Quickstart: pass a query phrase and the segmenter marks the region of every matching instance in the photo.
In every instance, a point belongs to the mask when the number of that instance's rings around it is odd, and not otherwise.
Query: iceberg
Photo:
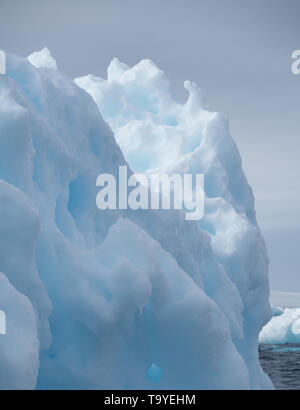
[[[17,291],[4,274],[0,272],[0,304],[7,317],[7,323],[5,327],[5,332],[0,332],[1,343],[0,346],[0,362],[1,366],[0,375],[0,389],[31,389],[35,388],[37,381],[39,366],[39,354],[40,344],[38,336],[37,323],[33,306],[29,298]]]
[[[269,301],[268,259],[263,238],[256,222],[253,195],[244,175],[238,150],[230,135],[227,119],[220,114],[209,111],[204,95],[193,82],[184,82],[190,98],[182,105],[172,99],[167,77],[148,59],[131,68],[115,59],[109,66],[107,80],[90,75],[73,81],[60,72],[48,49],[44,49],[24,59],[10,54],[6,54],[6,75],[0,75],[0,216],[0,310],[7,312],[7,335],[0,335],[0,388],[89,389],[272,389],[272,383],[260,366],[258,355],[258,335],[271,316]],[[205,215],[200,221],[186,221],[183,210],[135,210],[131,209],[99,210],[96,205],[97,177],[103,173],[117,174],[120,166],[129,166],[128,175],[134,172],[203,173],[205,178]],[[16,338],[15,333],[20,325],[22,337]]]
[[[273,318],[264,326],[260,334],[259,339],[260,343],[267,344],[286,344],[291,343],[300,344],[300,308],[291,309],[286,307],[280,314],[274,314]]]
[[[57,66],[56,61],[52,56],[49,49],[45,46],[43,49],[38,52],[34,52],[26,58],[30,61],[30,63],[34,66],[38,68],[48,68],[56,70]]]
[[[272,316],[280,316],[283,312],[284,314],[284,309],[279,306],[272,306]]]

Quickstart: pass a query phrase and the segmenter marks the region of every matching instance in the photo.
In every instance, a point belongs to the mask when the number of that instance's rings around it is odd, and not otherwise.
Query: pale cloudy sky
[[[300,291],[300,121],[300,77],[291,73],[291,52],[300,48],[300,0],[69,0],[0,0],[0,48],[25,57],[33,51],[48,46],[62,71],[74,77],[90,73],[103,76],[112,57],[117,56],[125,63],[133,65],[143,58],[150,58],[171,78],[174,93],[180,100],[186,97],[182,84],[185,79],[193,80],[205,91],[212,109],[221,111],[229,117],[232,134],[238,145],[247,177],[254,190],[258,219],[266,240],[271,262],[270,267],[271,285],[274,290]]]

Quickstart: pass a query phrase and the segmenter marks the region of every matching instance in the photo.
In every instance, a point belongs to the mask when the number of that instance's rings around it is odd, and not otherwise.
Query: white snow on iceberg
[[[18,388],[33,387],[37,376],[37,388],[161,389],[270,388],[271,383],[260,367],[258,356],[258,334],[270,317],[267,258],[263,239],[256,223],[253,196],[242,170],[238,151],[228,131],[227,121],[220,114],[208,112],[201,93],[193,83],[184,83],[191,94],[186,104],[181,105],[172,101],[166,76],[148,59],[131,68],[115,60],[110,66],[108,81],[89,76],[76,82],[82,87],[87,84],[96,104],[88,93],[43,60],[43,52],[34,62],[7,54],[7,76],[0,76],[0,194],[5,199],[0,204],[0,238],[8,240],[0,242],[0,268],[12,285],[32,306],[39,343],[39,372],[28,359],[28,351],[21,345],[34,346],[34,356],[38,351],[32,319],[22,321],[27,330],[17,352],[25,360],[10,373],[11,381],[15,377]],[[205,173],[205,217],[200,222],[186,221],[182,211],[100,211],[96,206],[96,178],[102,172],[117,174],[118,167],[127,163],[135,170],[161,170]],[[5,354],[0,348],[0,384],[5,366]],[[23,371],[32,374],[29,383],[18,377]],[[116,134],[117,141],[101,114]]]
[[[33,65],[38,68],[42,68],[57,69],[57,65],[55,60],[51,55],[50,50],[46,47],[44,48],[38,52],[33,52],[32,54],[27,57],[28,61]]]

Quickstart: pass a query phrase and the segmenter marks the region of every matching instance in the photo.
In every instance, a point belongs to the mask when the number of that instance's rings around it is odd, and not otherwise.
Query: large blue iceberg
[[[209,111],[203,95],[194,83],[184,82],[190,96],[184,105],[174,101],[170,93],[168,78],[150,60],[144,60],[131,68],[115,59],[109,66],[107,80],[91,76],[70,80],[58,70],[49,50],[45,49],[24,59],[13,55],[6,55],[6,75],[0,75],[0,300],[0,309],[6,313],[7,333],[0,336],[0,388],[117,389],[228,389],[269,388],[273,385],[260,367],[258,355],[258,334],[271,316],[269,301],[268,262],[264,241],[256,222],[253,195],[242,170],[241,161],[237,148],[229,133],[227,120],[220,114]],[[205,174],[205,215],[200,221],[186,221],[181,210],[99,210],[96,206],[96,177],[103,172],[117,174],[119,166],[128,164],[132,171],[149,172],[154,169],[169,172]]]

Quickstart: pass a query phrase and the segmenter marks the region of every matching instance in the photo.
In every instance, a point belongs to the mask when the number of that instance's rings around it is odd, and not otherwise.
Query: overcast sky
[[[293,75],[291,69],[291,52],[300,48],[300,0],[53,0],[0,0],[0,49],[24,56],[47,45],[57,62],[60,70],[73,77],[90,73],[100,76],[106,76],[106,69],[112,57],[116,56],[129,65],[133,65],[143,58],[150,58],[171,78],[174,95],[180,99],[187,98],[182,83],[187,79],[195,81],[207,95],[211,109],[220,111],[229,116],[231,131],[241,153],[245,173],[254,191],[258,221],[265,237],[271,262],[270,267],[271,286],[273,290],[300,291],[300,90],[300,76]]]

